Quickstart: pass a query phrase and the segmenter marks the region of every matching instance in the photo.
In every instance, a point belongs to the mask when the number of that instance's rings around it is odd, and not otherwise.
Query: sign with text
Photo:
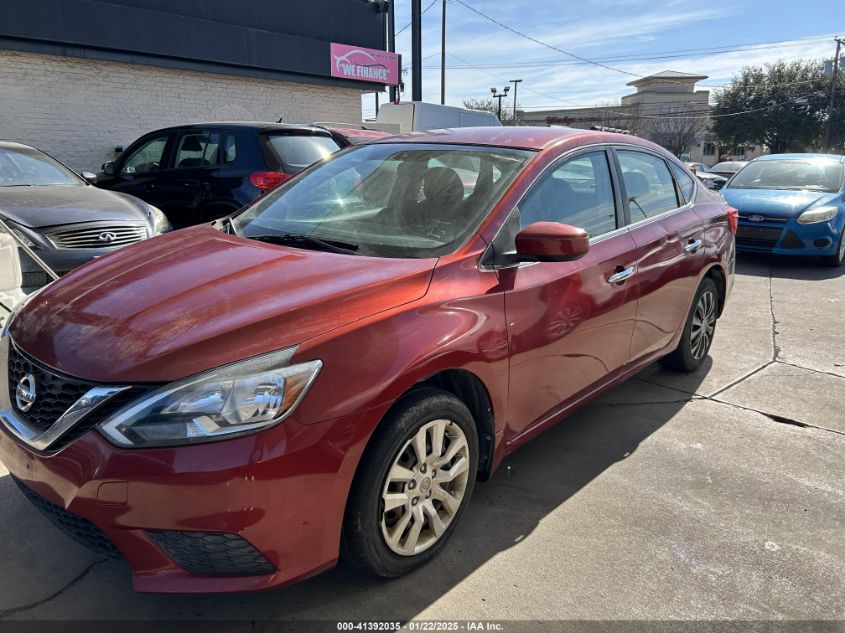
[[[394,85],[399,84],[399,55],[380,50],[358,47],[335,43],[331,43],[331,76],[340,78]]]

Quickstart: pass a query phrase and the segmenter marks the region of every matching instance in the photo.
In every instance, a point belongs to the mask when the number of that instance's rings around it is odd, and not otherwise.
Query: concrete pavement
[[[709,362],[695,375],[680,375],[652,366],[509,457],[492,481],[477,486],[471,507],[449,546],[434,563],[410,576],[389,582],[367,578],[342,567],[293,587],[256,594],[213,596],[162,596],[134,594],[126,565],[118,561],[101,561],[54,529],[22,496],[0,469],[0,619],[98,619],[329,620],[492,619],[496,620],[655,619],[831,620],[845,618],[845,409],[845,272],[817,267],[811,263],[741,257],[733,295],[719,326]]]

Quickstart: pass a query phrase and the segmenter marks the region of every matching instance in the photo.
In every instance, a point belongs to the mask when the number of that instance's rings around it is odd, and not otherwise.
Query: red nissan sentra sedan
[[[134,245],[86,265],[41,291],[14,314],[0,345],[0,457],[25,494],[49,517],[80,541],[130,562],[137,591],[208,592],[262,589],[302,579],[334,566],[342,550],[348,561],[384,577],[400,576],[420,566],[440,552],[466,509],[476,480],[488,478],[504,456],[589,400],[656,360],[685,372],[701,366],[733,280],[735,212],[702,186],[677,159],[655,145],[634,137],[562,128],[499,128],[414,133],[347,150],[307,170],[222,224],[194,227]]]

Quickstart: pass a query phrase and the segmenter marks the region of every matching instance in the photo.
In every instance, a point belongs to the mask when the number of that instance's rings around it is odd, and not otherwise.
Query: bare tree
[[[650,140],[664,147],[675,155],[680,157],[687,149],[699,141],[707,129],[707,116],[709,108],[707,106],[693,110],[678,104],[669,106],[651,115],[650,124],[644,127]]]
[[[470,98],[464,100],[463,104],[466,109],[486,111],[498,116],[498,99],[488,98]],[[509,99],[502,99],[502,108],[501,123],[504,125],[511,125],[513,122],[513,106]]]

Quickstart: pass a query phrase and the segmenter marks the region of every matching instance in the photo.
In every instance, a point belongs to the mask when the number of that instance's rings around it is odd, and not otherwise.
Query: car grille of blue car
[[[774,249],[779,241],[783,232],[783,228],[778,227],[758,226],[751,226],[740,223],[735,237],[737,247],[751,250],[770,251]]]

